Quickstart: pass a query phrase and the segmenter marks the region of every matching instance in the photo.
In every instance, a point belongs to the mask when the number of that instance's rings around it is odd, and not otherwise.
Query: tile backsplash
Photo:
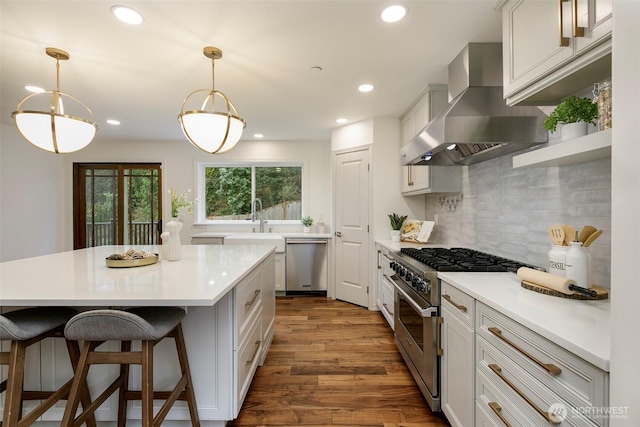
[[[610,288],[611,162],[607,159],[560,167],[512,168],[512,154],[501,157],[469,166],[463,170],[463,192],[454,194],[429,194],[426,198],[426,219],[431,220],[438,219],[429,242],[471,248],[547,268],[547,254],[552,245],[546,231],[551,224],[568,224],[579,230],[583,225],[591,225],[603,230],[603,234],[588,249],[591,256],[591,283]]]

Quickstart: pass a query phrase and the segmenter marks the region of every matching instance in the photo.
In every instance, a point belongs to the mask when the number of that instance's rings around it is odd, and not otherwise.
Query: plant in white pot
[[[579,98],[575,96],[571,96],[562,100],[544,121],[543,127],[550,132],[555,132],[558,125],[562,125],[561,130],[561,140],[565,140],[586,135],[589,123],[595,125],[598,113],[596,104],[589,98]]]
[[[404,222],[407,218],[407,216],[402,216],[395,213],[391,213],[393,214],[388,214],[389,219],[392,230],[391,233],[391,240],[395,242],[400,242],[400,236],[401,232],[400,231]]]
[[[311,231],[311,227],[313,223],[313,219],[309,216],[306,216],[302,218],[301,221],[303,225],[303,231],[308,233],[309,232]]]

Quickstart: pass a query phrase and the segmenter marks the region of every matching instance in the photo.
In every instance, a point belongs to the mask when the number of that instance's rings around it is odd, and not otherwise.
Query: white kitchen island
[[[100,307],[163,306],[182,306],[188,309],[183,324],[200,418],[203,426],[223,425],[237,416],[256,369],[263,361],[273,336],[275,316],[275,247],[260,245],[216,246],[212,245],[184,245],[181,260],[172,262],[160,260],[157,264],[132,268],[107,268],[105,258],[111,254],[127,252],[128,246],[106,246],[66,252],[0,263],[0,308],[4,311],[31,306],[69,306],[84,309]],[[59,387],[73,374],[63,341],[49,338],[39,347],[33,346],[28,354],[26,387]],[[154,379],[157,391],[170,388],[179,376],[175,346],[169,342],[161,342],[155,349]],[[90,372],[90,389],[100,389],[117,375],[118,366],[98,366]],[[162,426],[187,426],[189,418],[186,402],[177,402]],[[101,426],[115,425],[117,402],[113,395],[95,414]],[[42,416],[41,426],[58,426],[64,410],[64,400]],[[139,425],[139,402],[133,402],[128,411],[129,425]],[[139,370],[133,370],[132,387],[138,387],[140,381]],[[135,246],[136,250],[159,252],[157,247]]]

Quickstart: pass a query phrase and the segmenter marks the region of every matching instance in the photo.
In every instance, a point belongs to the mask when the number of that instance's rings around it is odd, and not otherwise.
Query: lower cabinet
[[[441,329],[443,354],[441,358],[441,404],[442,410],[453,427],[474,426],[474,380],[475,354],[474,349],[475,333],[473,328],[474,318],[474,299],[443,282],[441,309],[443,319],[442,330]]]
[[[442,410],[452,426],[566,426],[607,427],[610,421],[601,411],[608,406],[608,374],[502,313],[475,299],[445,281],[442,281],[442,317],[441,402]]]
[[[390,267],[390,264],[392,260],[389,249],[378,244],[376,246],[377,262],[376,277],[377,291],[376,302],[383,315],[389,324],[392,330],[394,329],[394,291],[393,286],[390,281],[390,277],[394,274]]]

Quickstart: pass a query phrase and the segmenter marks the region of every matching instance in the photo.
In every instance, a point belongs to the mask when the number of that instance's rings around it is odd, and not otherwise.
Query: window
[[[263,210],[263,218],[272,222],[299,221],[302,217],[302,166],[298,164],[251,164],[243,163],[229,164],[199,163],[198,168],[198,201],[205,201],[197,204],[198,223],[207,223],[225,221],[246,221],[251,219],[252,209],[252,201],[256,198],[261,199]]]
[[[74,165],[74,249],[106,245],[127,245],[158,244],[161,227],[161,193],[160,182],[161,168],[159,164],[75,164]]]

